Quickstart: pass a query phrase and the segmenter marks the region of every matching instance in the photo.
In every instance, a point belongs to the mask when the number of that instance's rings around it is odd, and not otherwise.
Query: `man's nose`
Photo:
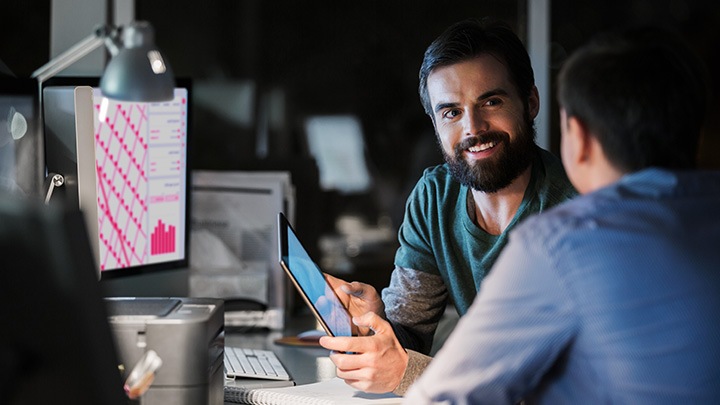
[[[486,132],[489,128],[489,124],[481,112],[473,109],[466,112],[464,119],[464,136],[475,136],[482,133]]]

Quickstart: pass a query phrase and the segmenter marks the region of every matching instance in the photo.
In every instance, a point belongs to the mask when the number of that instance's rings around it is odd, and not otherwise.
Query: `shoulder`
[[[447,164],[442,164],[436,166],[430,167],[424,170],[422,175],[415,187],[414,194],[423,194],[429,197],[431,196],[442,199],[448,196],[457,196],[462,185],[454,179]]]
[[[449,168],[447,164],[442,164],[430,167],[425,169],[419,183],[438,184],[445,184],[449,182],[454,182]]]
[[[579,233],[583,233],[596,227],[603,210],[600,206],[606,205],[598,195],[581,195],[549,208],[543,212],[529,217],[525,220],[512,231],[511,238],[525,241],[529,244],[536,244],[540,240],[545,248],[557,247],[566,241],[574,239]]]

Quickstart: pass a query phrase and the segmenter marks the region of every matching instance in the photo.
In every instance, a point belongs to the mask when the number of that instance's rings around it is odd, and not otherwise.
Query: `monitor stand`
[[[104,279],[100,279],[100,284],[103,295],[107,297],[189,297],[189,269],[185,268],[181,268],[157,272],[136,274],[120,277]]]

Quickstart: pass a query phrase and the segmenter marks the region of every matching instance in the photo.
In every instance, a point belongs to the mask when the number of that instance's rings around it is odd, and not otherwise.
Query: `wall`
[[[713,0],[604,0],[601,7],[594,2],[565,0],[552,0],[552,46],[553,52],[551,77],[555,77],[565,56],[597,32],[610,28],[633,24],[661,24],[681,32],[705,62],[710,73],[709,90],[712,94],[706,126],[702,137],[698,163],[705,168],[720,169],[720,79],[717,74],[720,70],[720,2]],[[554,122],[553,133],[559,134],[556,101],[554,97],[552,102]],[[559,136],[555,136],[552,149],[558,150]]]

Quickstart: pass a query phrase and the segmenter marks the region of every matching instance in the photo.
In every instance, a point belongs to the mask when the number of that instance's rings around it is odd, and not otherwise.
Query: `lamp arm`
[[[31,77],[36,79],[41,83],[54,76],[66,68],[104,44],[114,31],[109,26],[101,25],[96,29],[94,33],[86,37],[33,72]]]
[[[116,56],[119,52],[122,46],[121,42],[122,31],[122,27],[115,27],[105,26],[104,29],[105,29],[104,34],[102,37],[105,45],[111,56]]]

